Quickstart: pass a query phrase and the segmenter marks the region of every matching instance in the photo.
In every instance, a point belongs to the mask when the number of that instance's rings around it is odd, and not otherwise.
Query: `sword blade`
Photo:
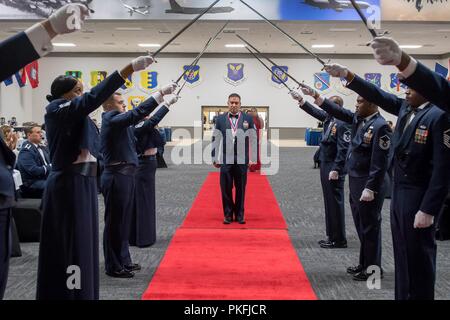
[[[211,38],[210,37],[208,41],[206,44],[203,49],[190,65],[188,69],[183,72],[179,77],[176,82],[178,84],[186,73],[188,70],[190,75],[191,71],[192,73],[192,68],[196,65],[203,55],[212,44],[223,31],[229,23],[229,21],[227,21],[223,27]]]
[[[155,57],[162,51],[171,43],[183,33],[196,22],[211,9],[221,0],[217,0],[212,3],[212,4],[196,17],[192,20],[163,45],[163,46],[151,55]]]
[[[244,1],[240,0],[240,2],[241,2],[258,15],[268,23],[287,37],[299,46],[306,52],[324,66],[326,64],[324,60],[323,60],[317,55],[308,49],[302,44],[274,23],[260,13],[259,12]]]
[[[357,12],[364,24],[369,31],[373,38],[375,38],[378,36],[374,29],[372,29],[369,27],[367,19],[359,6],[356,2],[355,0],[350,0],[354,8]]]
[[[276,77],[278,81],[282,84],[290,91],[291,91],[291,89],[276,73],[272,71],[272,69],[268,66],[252,51],[247,47],[245,47],[247,51],[253,55],[274,77]]]

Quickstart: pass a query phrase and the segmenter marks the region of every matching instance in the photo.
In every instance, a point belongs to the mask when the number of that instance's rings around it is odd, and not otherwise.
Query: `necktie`
[[[44,153],[41,146],[36,147],[38,148],[38,152],[40,153],[42,160],[43,158],[44,164],[44,165],[48,165],[48,164],[45,157]]]
[[[418,110],[410,107],[407,116],[404,118],[406,119],[404,127],[402,132],[403,134],[411,123],[415,116]]]

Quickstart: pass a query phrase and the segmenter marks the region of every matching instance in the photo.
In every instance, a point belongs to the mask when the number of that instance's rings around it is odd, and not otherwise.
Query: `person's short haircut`
[[[235,98],[239,98],[239,100],[241,100],[241,96],[240,95],[236,93],[233,93],[229,95],[228,99]]]
[[[24,128],[25,135],[27,136],[32,133],[34,128],[39,128],[40,130],[40,126],[38,125],[32,125],[34,126],[29,126]]]
[[[342,97],[335,95],[337,96],[334,96],[330,97],[330,100],[332,100],[341,107],[345,106],[344,105],[344,102],[342,98]]]

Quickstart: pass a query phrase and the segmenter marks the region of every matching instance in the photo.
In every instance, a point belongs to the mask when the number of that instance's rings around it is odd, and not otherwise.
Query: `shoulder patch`
[[[450,129],[449,129],[444,132],[444,145],[448,148],[450,148]]]
[[[387,135],[385,135],[381,137],[379,141],[379,147],[383,150],[389,150],[391,145],[391,138]]]
[[[139,123],[134,127],[137,129],[138,129],[144,126],[145,122],[146,121],[143,121]]]
[[[65,108],[69,106],[70,106],[71,102],[72,101],[68,101],[64,103],[59,105],[60,110],[61,108]]]

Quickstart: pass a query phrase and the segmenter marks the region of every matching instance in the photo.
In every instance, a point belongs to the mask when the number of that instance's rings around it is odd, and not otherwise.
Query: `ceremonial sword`
[[[207,8],[195,18],[192,20],[176,34],[170,39],[161,47],[155,52],[152,55],[152,57],[155,57],[171,43],[190,27],[205,14],[217,4],[220,0],[216,0]]]
[[[182,74],[180,76],[175,83],[179,83],[185,74],[189,71],[188,77],[193,72],[192,68],[196,65],[203,55],[212,44],[223,31],[229,23],[229,21],[227,21],[223,27],[213,36],[215,37],[209,38],[209,39],[205,46],[198,56],[196,57],[187,70],[184,70]],[[187,82],[186,80],[177,93],[177,95],[179,95],[185,86]]]
[[[241,2],[254,12],[279,31],[287,37],[292,41],[298,45],[311,56],[317,60],[317,61],[323,65],[325,65],[326,64],[324,60],[322,60],[319,56],[308,49],[305,46],[295,39],[285,31],[279,27],[274,23],[268,19],[244,1],[240,0],[240,2]]]
[[[272,71],[272,69],[265,64],[256,54],[247,47],[245,47],[260,63],[274,76],[279,80],[281,84],[283,84],[289,91],[293,91],[292,90],[276,73]],[[280,70],[282,70],[281,68]]]

